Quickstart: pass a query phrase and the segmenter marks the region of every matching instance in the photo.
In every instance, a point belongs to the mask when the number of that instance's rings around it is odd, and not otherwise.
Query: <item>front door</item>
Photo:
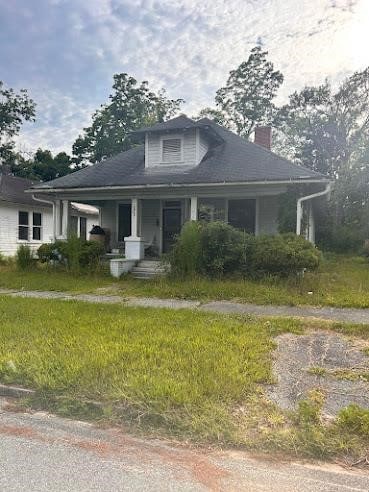
[[[131,236],[131,204],[119,204],[118,217],[118,241],[123,243],[125,237]]]
[[[175,236],[179,234],[181,230],[181,206],[180,202],[173,202],[165,206],[164,204],[163,211],[163,219],[162,224],[163,240],[162,247],[163,253],[169,252],[175,241]]]

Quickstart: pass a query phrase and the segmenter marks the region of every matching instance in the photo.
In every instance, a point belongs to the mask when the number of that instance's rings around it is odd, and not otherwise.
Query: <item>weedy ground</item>
[[[366,258],[351,256],[325,255],[317,272],[305,273],[304,277],[282,279],[266,278],[257,280],[232,278],[222,280],[201,278],[187,279],[160,278],[149,281],[136,280],[127,275],[116,282],[106,274],[82,274],[74,276],[65,271],[39,266],[29,271],[18,271],[13,264],[0,266],[0,288],[31,290],[46,290],[72,292],[113,294],[125,297],[147,297],[193,299],[204,301],[209,300],[234,300],[259,304],[302,305],[312,305],[365,308],[369,308],[369,262]]]
[[[252,449],[277,450],[301,456],[328,458],[335,456],[358,456],[365,451],[369,441],[369,412],[355,407],[346,409],[334,422],[323,423],[320,412],[324,395],[313,391],[295,412],[283,412],[265,398],[265,385],[276,382],[272,370],[272,358],[275,336],[285,332],[302,333],[307,329],[332,329],[348,335],[369,339],[369,326],[311,322],[286,319],[260,319],[244,316],[227,316],[183,310],[179,311],[89,304],[83,302],[11,298],[4,296],[0,298],[0,379],[2,383],[22,385],[36,390],[36,396],[23,404],[38,408],[44,408],[67,416],[119,423],[137,432],[184,439],[199,443],[211,443],[245,446]]]

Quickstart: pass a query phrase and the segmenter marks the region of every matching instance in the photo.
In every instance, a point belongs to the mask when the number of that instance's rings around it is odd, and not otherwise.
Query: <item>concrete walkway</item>
[[[190,300],[149,298],[142,297],[132,298],[124,298],[120,296],[112,295],[82,294],[75,294],[53,291],[20,291],[4,289],[0,289],[0,295],[8,295],[14,297],[22,297],[46,299],[74,300],[95,303],[119,304],[126,306],[178,309],[188,309],[225,314],[249,314],[259,316],[311,318],[329,320],[340,322],[349,322],[363,324],[369,324],[369,309],[344,308],[303,306],[299,307],[285,306],[261,305],[246,303],[240,303],[229,301],[220,301],[202,302]]]

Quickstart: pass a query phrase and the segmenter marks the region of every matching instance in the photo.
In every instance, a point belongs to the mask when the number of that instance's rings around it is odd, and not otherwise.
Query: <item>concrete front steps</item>
[[[139,279],[151,279],[156,277],[165,275],[166,271],[161,262],[157,260],[141,260],[131,271],[132,277]]]

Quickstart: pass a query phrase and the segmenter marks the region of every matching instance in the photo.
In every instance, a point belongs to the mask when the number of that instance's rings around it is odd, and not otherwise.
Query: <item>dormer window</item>
[[[183,160],[182,153],[182,146],[183,142],[181,137],[171,137],[173,138],[163,137],[162,140],[162,163],[171,163],[180,162]]]

